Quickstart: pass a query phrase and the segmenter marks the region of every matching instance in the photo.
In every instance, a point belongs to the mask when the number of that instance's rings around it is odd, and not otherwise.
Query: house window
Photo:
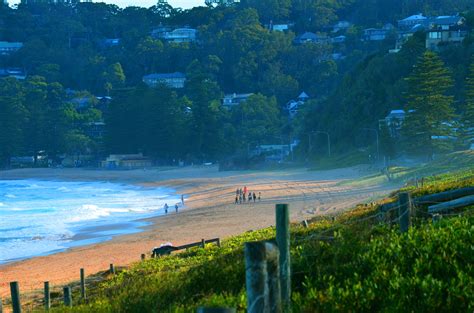
[[[441,39],[441,32],[430,32],[429,34],[429,38],[432,39]]]

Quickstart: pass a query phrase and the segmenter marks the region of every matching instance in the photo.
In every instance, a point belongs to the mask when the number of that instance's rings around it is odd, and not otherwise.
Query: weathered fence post
[[[81,292],[81,296],[83,300],[86,300],[86,291],[85,276],[85,272],[84,268],[81,268],[80,271],[80,278]]]
[[[279,250],[279,254],[280,262],[279,260],[281,288],[281,297],[283,308],[283,312],[289,312],[291,309],[291,290],[290,245],[289,211],[288,204],[276,204],[276,239]]]
[[[251,242],[245,244],[246,276],[246,285],[248,306],[247,313],[282,313],[279,261],[279,247],[273,242],[263,241],[261,242]]]
[[[208,308],[200,307],[202,308],[198,308],[197,313],[236,313],[236,309],[234,308]]]
[[[21,313],[21,309],[20,294],[19,286],[18,282],[11,282],[10,285],[11,297],[12,301],[12,305],[13,313]]]
[[[146,254],[141,254],[141,259],[143,262],[146,258]]]
[[[400,231],[403,232],[407,232],[410,226],[410,219],[412,214],[411,210],[412,212],[411,198],[409,193],[400,193],[399,196],[399,219]]]
[[[221,242],[220,238],[217,238],[217,246],[220,247],[221,247]]]
[[[246,275],[247,306],[247,313],[266,313],[268,306],[268,295],[267,274],[267,270],[265,244],[262,242],[250,242],[245,244],[245,253]]]
[[[45,310],[49,310],[51,307],[50,287],[49,281],[45,282],[44,283],[44,304]]]
[[[70,307],[72,307],[72,296],[71,287],[69,286],[67,286],[63,288],[64,296],[64,305]]]
[[[201,247],[204,248],[205,248],[205,239],[202,239],[201,242]]]
[[[269,308],[270,312],[275,313],[282,313],[281,288],[280,273],[279,262],[280,258],[279,257],[280,253],[277,245],[271,242],[265,242],[265,246],[267,269],[267,281],[269,292]]]
[[[113,263],[111,263],[109,269],[110,274],[115,274],[115,267]]]

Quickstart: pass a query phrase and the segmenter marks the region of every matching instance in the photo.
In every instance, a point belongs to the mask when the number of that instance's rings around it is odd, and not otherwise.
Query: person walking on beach
[[[255,192],[253,192],[253,201],[255,204],[256,201],[256,197],[257,199]]]
[[[239,202],[241,205],[242,201],[242,194],[240,194],[239,197]]]
[[[177,214],[178,212],[178,204],[175,204],[175,210]]]
[[[259,192],[258,197],[258,201],[262,200],[261,199],[261,192]]]
[[[168,212],[168,206],[166,202],[164,206],[165,212],[166,215]]]
[[[245,204],[246,200],[246,193],[243,193],[243,201]]]
[[[239,202],[238,197],[236,194],[235,199],[235,204],[238,204],[238,200]]]
[[[248,187],[244,186],[243,193],[246,194],[247,192],[247,188]]]

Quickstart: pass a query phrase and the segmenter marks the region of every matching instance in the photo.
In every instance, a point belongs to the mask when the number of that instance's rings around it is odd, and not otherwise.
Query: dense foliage
[[[391,109],[404,107],[408,77],[416,60],[424,51],[424,33],[416,34],[398,54],[389,54],[388,49],[393,47],[395,39],[393,35],[381,42],[360,41],[364,28],[392,23],[413,13],[422,12],[427,15],[461,13],[466,16],[468,26],[473,27],[474,14],[468,10],[470,1],[327,0],[323,1],[295,0],[248,0],[232,6],[202,7],[186,10],[176,9],[162,2],[150,8],[130,7],[122,9],[116,6],[100,3],[56,4],[21,4],[15,9],[0,5],[0,41],[23,42],[23,47],[15,53],[0,55],[0,69],[15,68],[24,71],[28,76],[25,82],[2,83],[9,103],[0,108],[3,127],[0,164],[8,166],[11,156],[35,155],[44,150],[53,159],[65,154],[81,155],[86,154],[99,158],[109,153],[145,153],[162,162],[215,160],[237,154],[244,155],[258,144],[287,144],[300,138],[299,152],[302,156],[326,153],[323,148],[309,149],[306,138],[314,130],[324,130],[331,134],[334,152],[341,153],[374,144],[374,134],[363,128],[376,128],[379,122]],[[454,99],[456,113],[470,112],[464,101],[469,99],[470,86],[466,69],[472,53],[472,39],[468,38],[463,45],[448,47],[439,53],[453,75],[454,87],[448,91]],[[184,89],[174,90],[153,89],[143,85],[142,76],[153,73],[169,73],[177,71],[185,73],[188,79]],[[172,43],[155,36],[152,31],[162,26],[176,28],[189,26],[198,29],[198,40],[194,42]],[[34,97],[34,105],[14,88],[25,88],[40,81],[59,90],[54,100]],[[344,43],[294,44],[295,36],[310,31],[323,36],[346,35]],[[287,102],[297,97],[303,90],[312,98],[296,119],[289,119],[285,107]],[[233,110],[226,110],[220,105],[224,94],[255,93],[255,97]],[[354,24],[345,32],[332,33],[332,25],[341,20],[348,20]],[[294,26],[287,32],[270,31],[270,25],[288,22]],[[100,109],[102,116],[89,114],[101,104],[91,95],[113,100]],[[57,125],[50,110],[54,107],[58,115],[75,116]],[[89,129],[105,121],[106,127],[99,136]],[[313,147],[323,146],[325,136],[314,136]],[[400,151],[385,147],[382,153],[389,155]],[[391,146],[387,139],[383,145]]]
[[[474,220],[471,213],[461,217],[446,218],[437,225],[425,220],[418,220],[408,233],[400,234],[396,226],[378,224],[378,219],[370,218],[374,213],[374,207],[363,205],[337,217],[336,223],[329,218],[315,219],[308,229],[293,224],[291,246],[292,260],[293,308],[295,312],[392,312],[405,311],[434,312],[456,312],[471,311],[474,307],[473,281],[474,274],[472,249]],[[181,312],[194,312],[199,305],[237,307],[240,312],[246,308],[243,242],[267,239],[275,237],[275,228],[268,229],[246,233],[223,242],[221,249],[211,245],[172,256],[149,260],[136,265],[101,285],[92,296],[92,303],[77,307],[72,310],[60,309],[56,311],[91,312],[151,312],[158,311]],[[474,178],[472,171],[427,178],[426,186],[414,191],[417,195],[449,189],[456,186],[461,174],[465,183],[472,186]]]

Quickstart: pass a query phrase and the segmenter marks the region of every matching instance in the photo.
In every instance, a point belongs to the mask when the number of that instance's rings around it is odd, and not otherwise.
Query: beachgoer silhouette
[[[242,201],[242,194],[240,194],[239,197],[239,202],[241,205]]]
[[[256,197],[257,199],[255,192],[253,192],[253,201],[255,204],[256,201]]]
[[[178,204],[175,204],[175,210],[177,214],[178,212]]]
[[[235,204],[238,204],[238,197],[236,194],[235,199]]]
[[[261,192],[259,192],[258,197],[259,202],[261,199]]]
[[[168,212],[168,206],[166,202],[164,206],[165,211],[166,215]]]

